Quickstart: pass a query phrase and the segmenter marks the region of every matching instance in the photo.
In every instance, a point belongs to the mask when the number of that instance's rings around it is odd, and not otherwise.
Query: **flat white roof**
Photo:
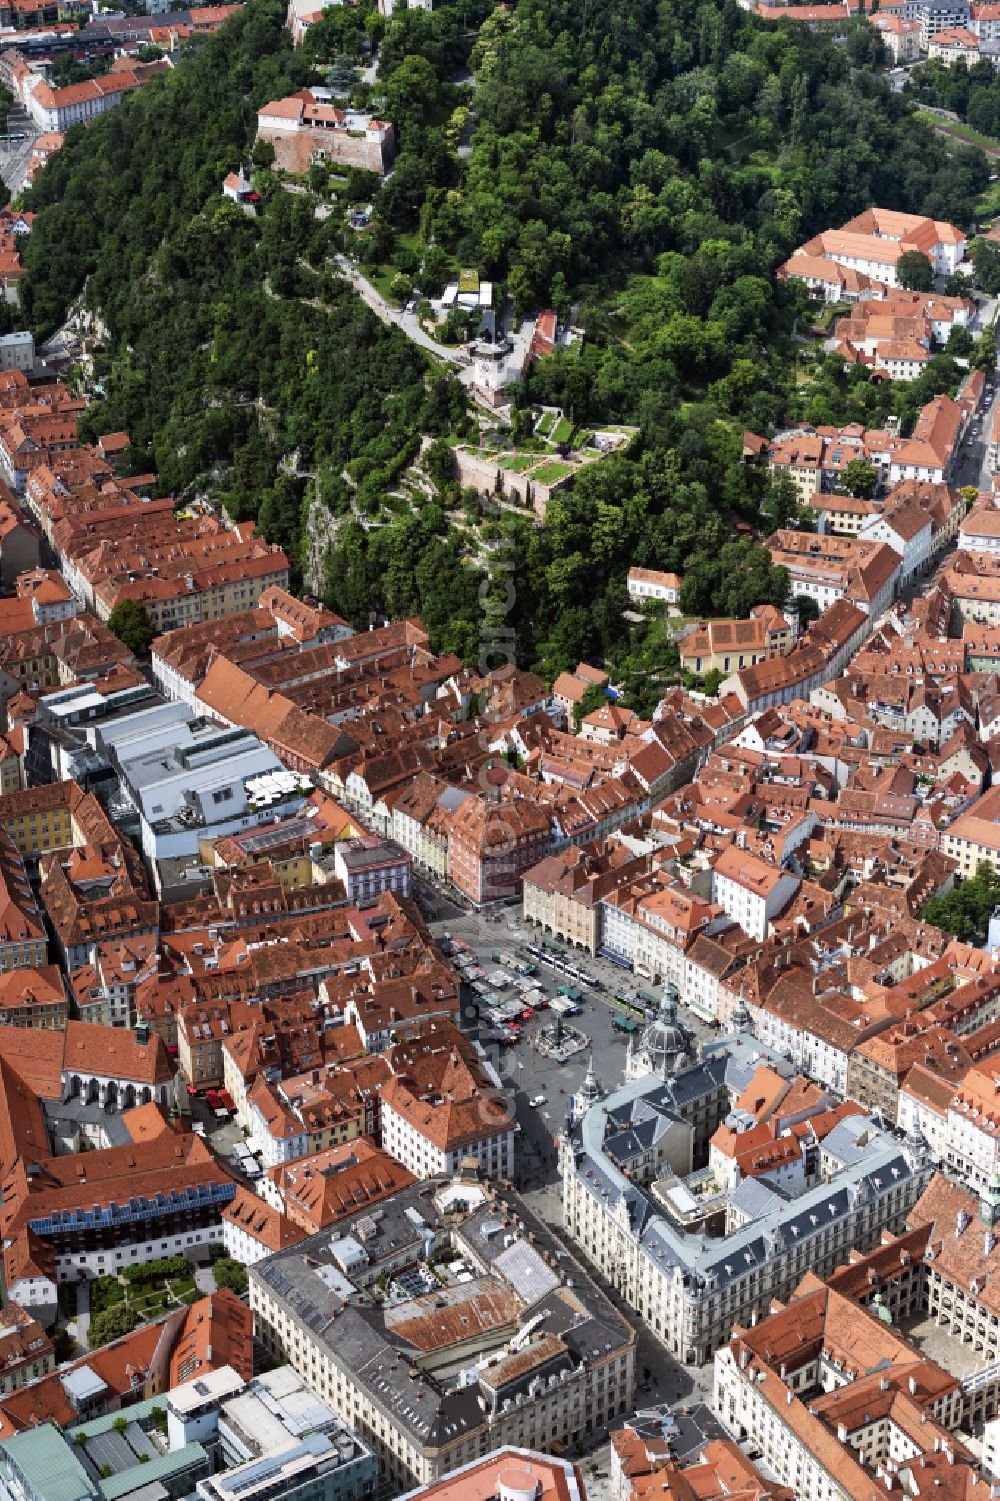
[[[246,1383],[231,1366],[226,1365],[200,1375],[180,1386],[171,1389],[167,1398],[170,1408],[180,1416],[196,1411],[209,1401],[217,1402],[241,1392]]]

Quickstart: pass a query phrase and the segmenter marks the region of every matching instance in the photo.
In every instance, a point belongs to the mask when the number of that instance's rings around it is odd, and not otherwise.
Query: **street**
[[[607,1092],[623,1082],[628,1038],[612,1026],[620,1012],[611,999],[616,988],[625,983],[631,990],[641,983],[631,972],[602,957],[595,957],[555,945],[565,952],[574,952],[584,968],[603,982],[604,992],[578,985],[582,993],[581,1011],[569,1024],[587,1036],[590,1047],[562,1063],[545,1055],[532,1043],[539,1027],[552,1023],[552,1015],[547,1009],[522,1022],[516,1045],[484,1044],[505,1086],[514,1091],[519,1126],[520,1188],[531,1190],[556,1182],[556,1152],[554,1139],[562,1125],[572,1097],[582,1083],[592,1055],[595,1073]],[[477,913],[458,913],[430,924],[438,939],[446,932],[465,943],[486,972],[503,967],[492,960],[493,953],[508,953],[517,945],[540,942],[537,931],[519,917],[519,907],[510,907],[496,923]],[[566,979],[560,971],[540,961],[537,982],[550,999]],[[693,1043],[715,1039],[717,1031],[683,1008],[681,1018],[692,1034]],[[528,1101],[543,1095],[546,1102],[533,1109]]]
[[[8,113],[6,135],[0,139],[0,175],[14,197],[19,192],[22,186],[34,143],[40,132],[21,104],[15,101],[11,103]],[[11,136],[21,136],[20,140],[11,140]]]
[[[974,418],[953,468],[949,481],[956,489],[970,484],[979,490],[992,492],[992,473],[987,462],[988,448],[994,417],[1000,397],[1000,385],[992,398],[984,404],[980,415]],[[996,384],[997,376],[995,371],[991,380]],[[979,429],[975,434],[972,429],[978,425]]]
[[[344,255],[338,253],[334,258],[338,267],[348,279],[353,287],[381,321],[397,326],[415,343],[446,363],[465,368],[470,363],[465,351],[457,347],[439,344],[424,332],[416,315],[390,306],[381,295],[347,259]]]
[[[615,988],[623,984],[636,989],[637,977],[609,960],[558,947],[565,952],[575,952],[580,965],[606,985],[604,993],[582,986],[581,1011],[569,1023],[588,1037],[590,1047],[562,1063],[544,1055],[531,1041],[540,1027],[552,1024],[553,1017],[547,1008],[522,1024],[516,1045],[483,1044],[505,1088],[511,1090],[519,1129],[515,1157],[515,1182],[530,1208],[550,1226],[562,1227],[562,1204],[556,1140],[573,1095],[581,1085],[591,1058],[600,1083],[608,1093],[623,1081],[629,1038],[611,1025],[619,1012],[611,1000]],[[637,1338],[637,1408],[665,1402],[683,1407],[712,1402],[713,1368],[680,1366],[631,1308],[604,1282],[590,1262],[584,1260],[585,1268],[635,1330]],[[538,945],[538,931],[519,917],[520,907],[509,907],[496,922],[478,913],[462,913],[431,923],[437,939],[447,933],[463,942],[487,972],[502,967],[492,960],[493,953],[507,954],[527,941]],[[565,978],[557,969],[540,962],[537,982],[549,998]],[[681,1018],[693,1035],[693,1043],[716,1038],[716,1031],[684,1010]],[[542,1097],[536,1108],[529,1101]]]

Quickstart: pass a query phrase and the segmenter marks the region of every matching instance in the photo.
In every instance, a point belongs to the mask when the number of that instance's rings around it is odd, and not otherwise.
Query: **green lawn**
[[[543,485],[551,485],[565,478],[573,472],[573,466],[559,461],[551,461],[542,464],[532,471],[532,478]]]
[[[192,1268],[189,1263],[187,1272],[167,1278],[161,1276],[145,1280],[127,1281],[116,1276],[105,1276],[94,1279],[90,1284],[90,1310],[92,1315],[123,1303],[135,1311],[144,1322],[149,1322],[181,1304],[191,1304],[199,1297]]]
[[[361,268],[361,273],[393,308],[397,305],[395,300],[390,294],[390,286],[398,273],[395,268],[390,265],[381,265],[375,268]]]
[[[416,232],[399,232],[396,237],[397,246],[405,248],[422,258],[424,249],[420,235]]]
[[[573,424],[564,416],[560,416],[550,434],[552,442],[556,444],[568,444],[573,434]]]
[[[834,320],[849,312],[850,308],[847,303],[837,303],[817,307],[814,311],[810,310],[810,323],[829,329]],[[799,332],[804,332],[800,325]]]
[[[1000,153],[1000,141],[980,133],[965,124],[942,119],[924,111],[917,111],[918,117],[935,128],[937,134],[954,137],[971,144],[976,145],[989,152]]]
[[[531,469],[538,462],[537,455],[530,455],[526,456],[503,456],[498,461],[499,466],[502,470],[518,473],[523,473]]]
[[[977,218],[981,225],[984,221],[990,221],[1000,216],[1000,181],[989,184],[980,198],[976,201],[975,210]]]

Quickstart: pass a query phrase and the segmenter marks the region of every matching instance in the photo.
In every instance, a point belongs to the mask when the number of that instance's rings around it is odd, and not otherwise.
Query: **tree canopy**
[[[921,102],[948,109],[976,130],[992,137],[1000,137],[1000,83],[991,58],[983,55],[971,66],[951,68],[938,59],[923,62],[911,70],[906,85],[907,92]]]
[[[944,896],[932,898],[924,907],[922,915],[927,921],[951,933],[962,942],[979,943],[985,939],[993,912],[1000,904],[1000,878],[989,863],[984,862],[979,865],[975,876],[957,885],[953,891]]]
[[[891,411],[908,431],[926,392],[955,389],[962,371],[945,353],[911,386],[867,382],[867,373],[828,355],[803,388],[793,327],[806,310],[804,289],[773,274],[797,243],[875,203],[970,224],[990,172],[980,151],[943,140],[871,71],[882,44],[860,18],[842,46],[793,23],[766,24],[731,0],[515,0],[442,0],[432,13],[403,9],[385,24],[369,3],[327,14],[299,53],[291,52],[281,0],[250,0],[222,29],[86,130],[74,128],[26,200],[39,213],[26,253],[25,307],[37,336],[50,334],[82,291],[109,331],[95,359],[104,394],[85,415],[83,435],[124,428],[165,494],[209,494],[287,549],[297,570],[309,567],[332,606],[359,626],[378,616],[423,615],[434,647],[477,660],[487,609],[501,609],[521,662],[552,674],[585,658],[609,660],[645,694],[676,670],[676,647],[657,630],[656,661],[625,614],[627,570],[632,563],[681,573],[683,612],[745,615],[757,602],[785,603],[789,581],[755,539],[801,515],[794,495],[742,461],[742,429],[766,431],[784,420],[882,422]],[[558,406],[579,431],[607,421],[638,429],[627,449],[581,470],[571,490],[555,492],[543,525],[508,508],[491,519],[488,549],[453,522],[461,497],[449,477],[448,444],[475,436],[461,384],[368,312],[331,257],[351,245],[342,208],[372,198],[375,212],[355,250],[371,268],[387,267],[393,291],[437,292],[455,266],[472,265],[507,290],[520,312],[548,305],[586,325],[586,340],[531,366],[516,403]],[[340,211],[316,217],[322,173],[286,192],[255,147],[260,209],[254,220],[219,194],[223,177],[250,154],[257,107],[317,79],[315,63],[397,123],[400,154],[384,187],[352,171],[335,191]],[[426,489],[409,498],[399,489],[428,437]],[[377,82],[361,84],[354,68],[384,29]]]
[[[139,601],[127,599],[118,603],[111,612],[108,619],[108,626],[131,652],[137,656],[145,656],[148,652],[155,633],[146,607]]]
[[[91,1349],[96,1349],[130,1333],[141,1323],[140,1313],[120,1302],[90,1317],[87,1339]]]
[[[845,466],[842,477],[843,486],[849,495],[859,498],[871,498],[875,491],[878,477],[875,468],[869,460],[860,457],[850,460]]]
[[[902,253],[897,263],[897,278],[899,285],[906,289],[925,292],[931,291],[933,287],[933,268],[929,259],[922,251],[912,250]]]

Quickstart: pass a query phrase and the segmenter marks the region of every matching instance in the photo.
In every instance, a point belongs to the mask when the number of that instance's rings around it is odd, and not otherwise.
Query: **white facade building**
[[[0,372],[15,370],[27,372],[33,369],[35,357],[33,334],[29,331],[19,331],[0,337]]]
[[[337,841],[334,851],[334,873],[344,885],[348,902],[352,904],[378,896],[384,892],[390,891],[401,897],[408,897],[410,892],[410,872],[412,860],[410,853],[392,840],[382,839],[375,835],[367,835],[356,839]]]
[[[510,1179],[513,1174],[514,1152],[514,1130],[512,1126],[498,1131],[483,1131],[477,1138],[450,1140],[435,1129],[436,1122],[421,1130],[414,1122],[395,1110],[383,1100],[380,1117],[383,1149],[400,1162],[417,1177],[423,1179],[457,1171],[465,1159],[475,1157],[484,1176],[493,1179]]]
[[[904,587],[920,576],[928,566],[931,558],[933,527],[929,517],[920,518],[907,508],[898,516],[872,516],[862,526],[858,534],[861,539],[885,543],[901,556],[902,562],[896,587]]]
[[[799,878],[775,867],[736,846],[729,846],[713,866],[713,899],[749,936],[762,942],[767,937],[770,924],[793,898],[801,883]]]
[[[785,1298],[809,1269],[821,1275],[834,1269],[853,1248],[867,1249],[877,1244],[884,1228],[899,1230],[930,1175],[919,1152],[897,1141],[862,1115],[842,1122],[823,1142],[819,1181],[791,1200],[751,1177],[727,1198],[727,1234],[704,1238],[688,1233],[645,1188],[631,1161],[637,1135],[631,1125],[638,1107],[668,1086],[649,1076],[634,1080],[589,1108],[577,1133],[560,1138],[565,1230],[663,1343],[680,1360],[699,1364],[711,1358],[736,1323],[748,1324],[769,1310],[772,1298]],[[725,1039],[735,1071],[739,1044],[750,1046],[748,1038]]]
[[[310,1151],[309,1134],[301,1123],[296,1124],[289,1111],[278,1106],[274,1114],[262,1108],[259,1095],[255,1090],[247,1099],[247,1114],[250,1132],[249,1146],[253,1155],[259,1155],[264,1172],[305,1155]]]
[[[627,589],[630,598],[640,603],[646,601],[658,601],[673,605],[677,605],[683,580],[675,573],[637,567],[631,567],[627,577]]]

